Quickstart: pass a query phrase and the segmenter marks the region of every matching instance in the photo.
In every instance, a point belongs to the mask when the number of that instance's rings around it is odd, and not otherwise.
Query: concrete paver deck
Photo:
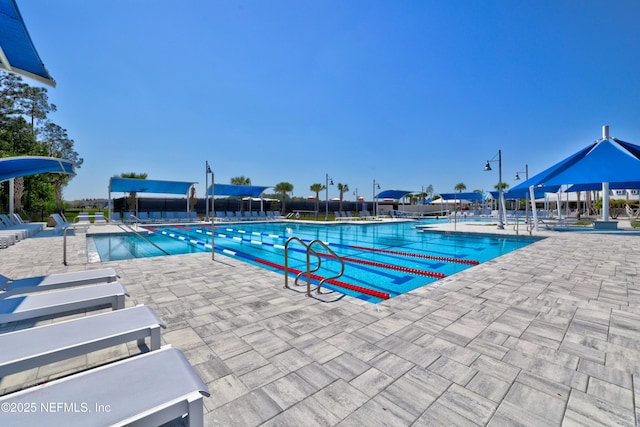
[[[412,292],[375,305],[351,298],[336,299],[330,295],[308,298],[299,290],[283,289],[284,276],[216,254],[215,262],[205,253],[88,264],[83,232],[68,238],[69,266],[62,265],[62,238],[45,232],[0,251],[0,273],[12,278],[113,266],[131,295],[126,305],[148,304],[169,327],[162,334],[163,343],[182,349],[212,393],[205,401],[205,425],[524,425],[639,425],[640,417],[640,235],[541,231],[548,238]],[[131,344],[1,379],[0,393],[140,351]],[[456,224],[456,231],[479,231],[471,225]],[[11,323],[0,328],[0,332],[25,326]]]

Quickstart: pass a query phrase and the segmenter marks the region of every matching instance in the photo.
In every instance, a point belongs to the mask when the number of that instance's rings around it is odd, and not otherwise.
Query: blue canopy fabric
[[[28,77],[50,86],[55,87],[55,82],[45,67],[37,52],[28,32],[17,6],[15,0],[0,0],[0,69],[4,70]]]
[[[640,188],[640,147],[614,138],[605,138],[599,140],[511,189],[509,193],[527,189],[531,186],[542,188],[551,193],[551,189],[563,185],[586,185],[594,189],[601,188],[602,182],[617,183],[627,182],[629,188]]]
[[[7,180],[13,178],[44,173],[59,173],[75,175],[74,166],[72,162],[64,159],[50,157],[32,156],[22,156],[18,157],[12,157],[0,158],[0,181]]]
[[[530,193],[529,188],[517,188],[515,187],[504,193],[504,197],[511,199],[524,199],[530,197]],[[545,197],[545,193],[555,193],[560,189],[560,185],[555,186],[539,187],[534,187],[534,197],[537,199]],[[496,194],[495,198],[497,198],[497,192],[492,192],[492,196],[494,193]]]
[[[151,193],[174,194],[186,194],[190,187],[196,183],[194,182],[165,181],[127,178],[123,178],[111,177],[109,185],[109,192],[122,192]]]
[[[225,196],[248,197],[258,197],[268,188],[271,186],[260,186],[244,185],[222,184],[214,184],[214,191],[216,196]],[[211,186],[207,189],[207,195],[210,196],[212,195]]]
[[[593,184],[576,184],[571,186],[564,191],[568,192],[594,191],[598,191],[602,190],[602,185],[598,183]],[[636,182],[610,182],[608,187],[612,190],[617,189],[639,189],[639,182],[635,181]]]
[[[465,193],[463,192],[461,193],[445,193],[439,194],[441,199],[446,200],[483,200],[483,194],[476,192],[469,192]]]
[[[394,199],[398,200],[401,199],[407,195],[413,193],[413,191],[395,190],[386,190],[381,192],[375,197],[379,198],[388,199]]]

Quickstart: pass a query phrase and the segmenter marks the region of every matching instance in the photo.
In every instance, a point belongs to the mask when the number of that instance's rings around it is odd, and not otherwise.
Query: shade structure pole
[[[539,231],[538,224],[537,212],[535,202],[535,192],[534,187],[532,184],[529,188],[531,204],[532,204],[532,216],[534,224],[535,231],[537,232]]]
[[[609,183],[607,182],[603,182],[602,184],[603,210],[602,217],[603,221],[609,221]]]
[[[206,161],[205,176],[205,220],[209,220],[209,211],[208,186],[208,182],[209,168],[208,161]]]
[[[214,245],[214,237],[215,232],[213,228],[213,220],[215,217],[215,204],[216,202],[214,198],[213,199],[215,186],[213,183],[215,182],[213,178],[213,171],[211,171],[211,261],[215,260],[216,256],[216,249]]]
[[[111,189],[111,177],[109,181],[108,192],[108,218],[110,222],[112,219],[112,208]]]
[[[15,210],[14,202],[15,200],[15,178],[10,178],[9,181],[9,214],[13,214]]]

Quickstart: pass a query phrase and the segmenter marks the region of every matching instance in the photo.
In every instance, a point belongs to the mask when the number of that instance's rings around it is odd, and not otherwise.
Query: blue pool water
[[[335,290],[372,302],[381,301],[380,295],[395,296],[432,283],[440,279],[525,246],[538,239],[527,237],[507,237],[473,234],[442,233],[429,231],[423,232],[415,226],[426,222],[399,222],[375,224],[340,224],[332,225],[283,222],[247,223],[216,225],[214,237],[216,253],[234,257],[261,267],[284,273],[284,246],[288,238],[295,236],[307,243],[319,239],[338,255],[346,260],[344,273],[335,284],[324,284],[325,288]],[[171,254],[211,251],[211,225],[147,227],[150,240]],[[132,236],[112,235],[103,237],[96,235],[93,239],[102,261],[164,255],[161,251],[139,238]],[[304,270],[306,266],[306,253],[302,244],[296,241],[290,244],[288,267],[294,270]],[[332,277],[340,270],[340,263],[334,259],[322,256],[317,276]],[[321,254],[327,252],[317,243],[312,248]],[[311,267],[317,266],[318,258],[311,256]],[[358,288],[365,288],[375,292],[360,292]],[[298,283],[305,283],[302,277]]]

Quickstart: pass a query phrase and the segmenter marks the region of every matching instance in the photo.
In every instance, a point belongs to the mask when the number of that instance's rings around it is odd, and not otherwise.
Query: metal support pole
[[[216,216],[212,213],[215,212],[215,199],[213,198],[214,194],[214,190],[215,188],[213,176],[213,171],[211,171],[211,260],[213,261],[216,257],[216,248],[214,244],[214,237],[213,237],[215,233],[213,220]]]
[[[504,201],[503,197],[502,178],[502,164],[501,149],[498,153],[499,171],[499,206],[498,210],[499,216],[499,222],[497,228],[503,230],[504,228],[503,216],[504,214]]]

